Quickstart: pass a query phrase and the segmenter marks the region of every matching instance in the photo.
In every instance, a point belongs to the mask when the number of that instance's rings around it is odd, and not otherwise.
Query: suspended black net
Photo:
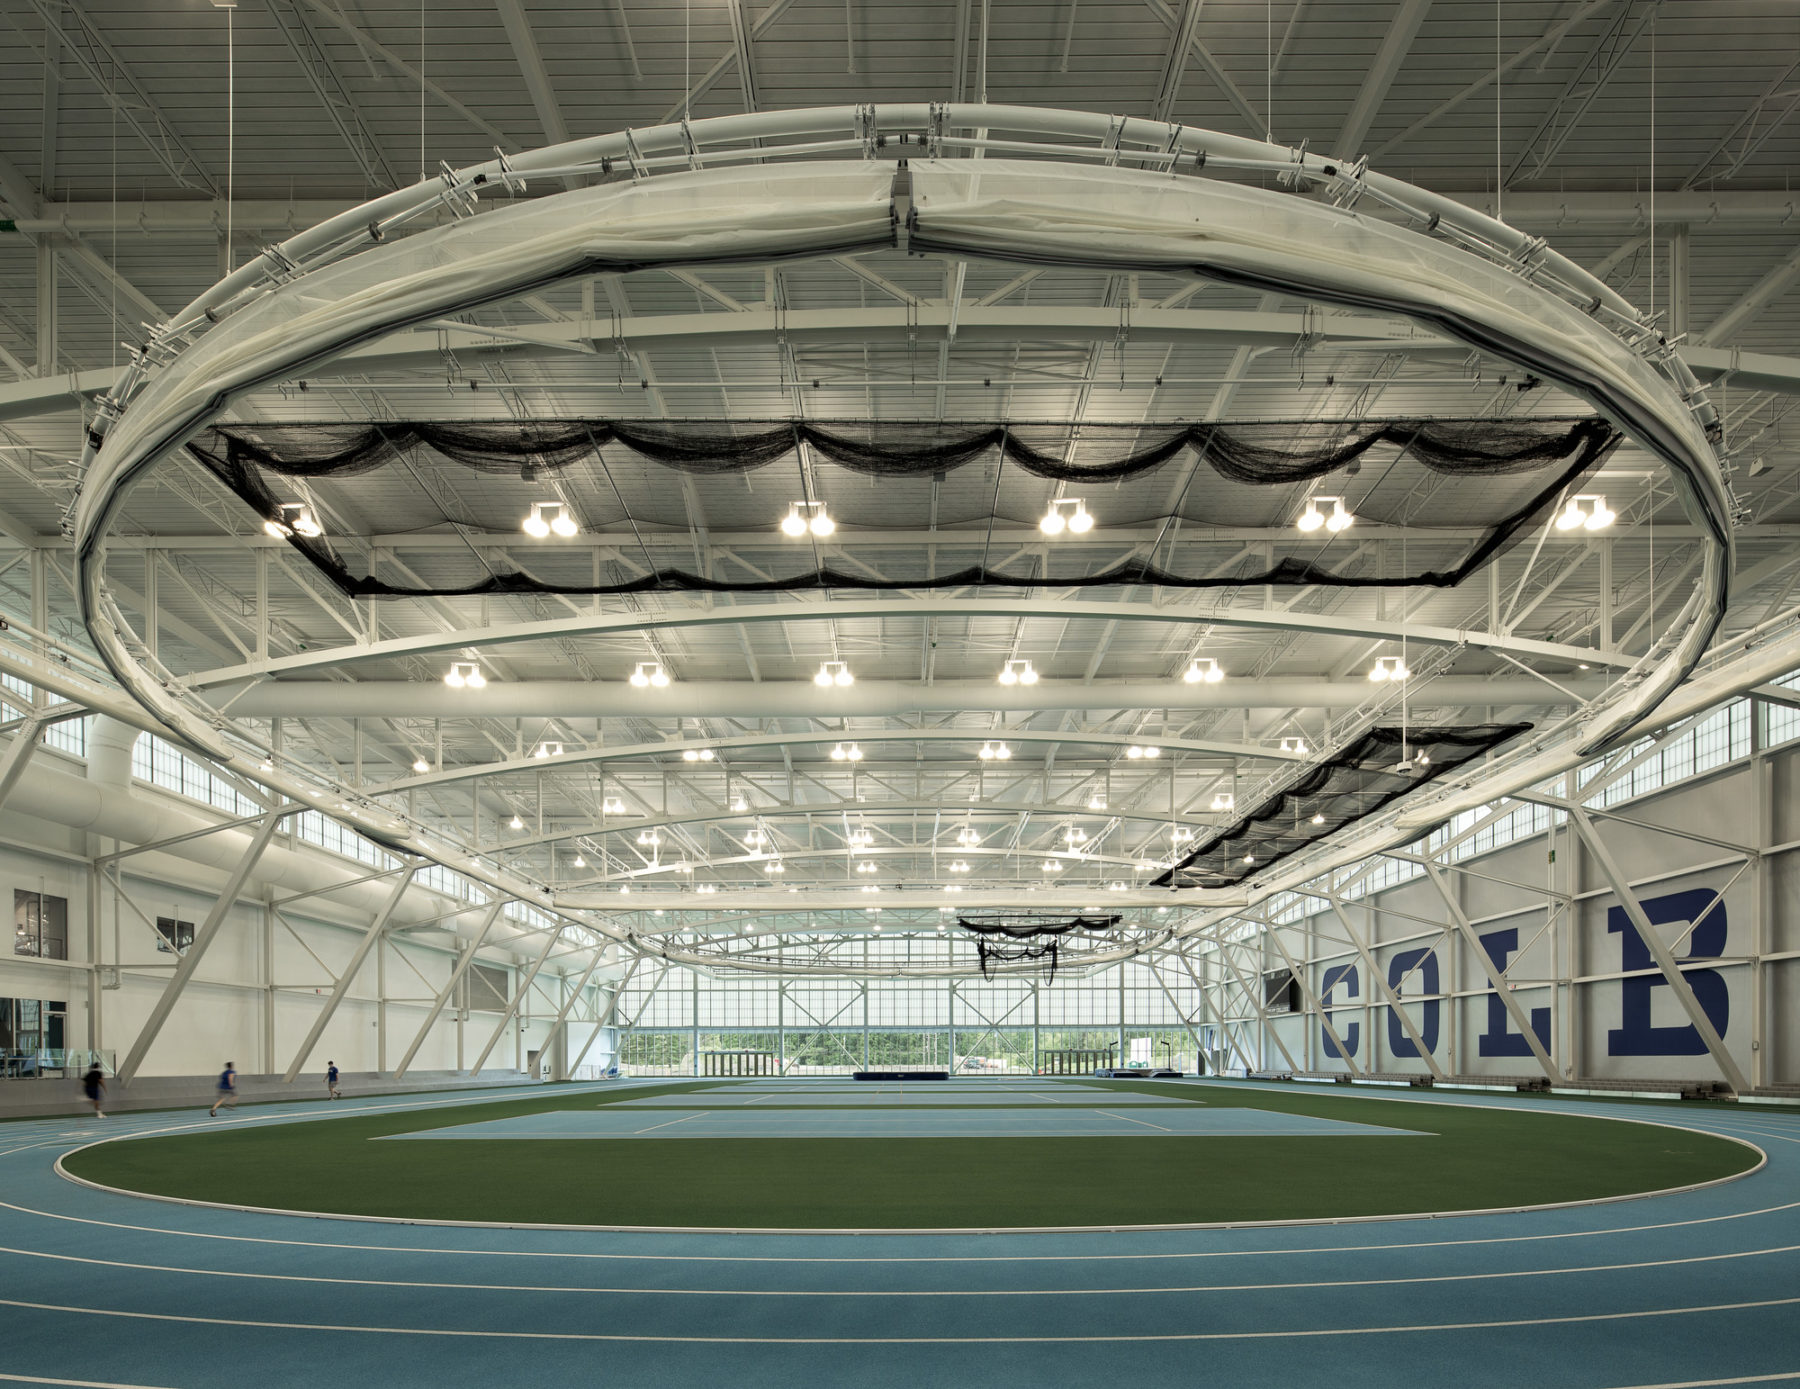
[[[349,597],[533,594],[599,595],[657,591],[753,592],[1124,585],[1213,588],[1243,585],[1448,586],[1459,582],[1550,509],[1562,491],[1598,466],[1621,439],[1603,420],[1445,420],[1158,426],[888,421],[772,422],[559,420],[481,423],[237,424],[206,430],[188,445],[191,455],[265,520],[280,519],[282,480],[341,484],[326,496],[353,514],[380,515],[383,533],[432,532],[467,538],[408,574],[375,572],[363,556],[348,557],[325,536],[289,539]],[[826,503],[842,527],[832,544],[852,550],[857,528],[933,530],[932,545],[981,549],[980,561],[941,571],[925,545],[879,555],[879,564],[828,562],[812,538],[784,538],[778,527],[796,500]],[[689,489],[709,512],[728,505],[735,529],[769,537],[735,572],[697,571],[661,562],[652,551],[690,538]],[[1109,490],[1089,499],[1104,521],[1084,545],[987,545],[995,523],[1034,525],[1046,502],[1044,483]],[[1417,538],[1411,559],[1372,558],[1350,532],[1286,527],[1303,500],[1271,489],[1314,483],[1342,498],[1359,525],[1404,525]],[[521,555],[520,521],[530,506],[559,498],[617,550],[595,568],[589,548],[547,546]],[[1210,532],[1275,525],[1293,531],[1220,558]],[[827,464],[868,479],[831,481]],[[1108,530],[1152,531],[1109,543]],[[691,479],[671,487],[668,469]]]
[[[1152,885],[1182,887],[1223,887],[1254,877],[1282,859],[1474,759],[1533,726],[1527,723],[1415,728],[1374,727],[1336,755],[1312,765],[1296,781],[1266,799],[1230,827],[1208,838]]]
[[[994,944],[985,939],[977,940],[981,974],[985,978],[992,978],[992,964],[1011,963],[1032,963],[1042,965],[1046,970],[1046,982],[1053,981],[1059,963],[1059,945],[1053,938],[1038,945],[1021,945],[1010,947]]]
[[[958,917],[958,925],[976,935],[982,977],[990,977],[990,965],[996,963],[1037,963],[1046,965],[1049,980],[1054,978],[1059,958],[1059,937],[1074,931],[1096,933],[1114,929],[1122,919],[1119,915],[1048,916],[1034,913],[1000,913]],[[999,941],[1009,941],[1017,944],[1003,944]]]

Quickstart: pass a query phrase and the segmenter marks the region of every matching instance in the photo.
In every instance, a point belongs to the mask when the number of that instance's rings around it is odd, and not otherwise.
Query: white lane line
[[[712,1288],[490,1283],[297,1275],[152,1264],[0,1246],[0,1254],[111,1269],[243,1280],[327,1285],[483,1292],[550,1293],[700,1297],[825,1298],[1047,1298],[1089,1296],[1191,1295],[1312,1290],[1335,1290],[1511,1280],[1579,1274],[1652,1270],[1800,1252],[1800,1244],[1723,1253],[1644,1261],[1504,1271],[1366,1279],[1318,1280],[1203,1285],[996,1289],[808,1289]]]
[[[1792,1297],[1596,1314],[1454,1322],[1267,1331],[1146,1333],[1105,1335],[928,1337],[918,1336],[859,1337],[679,1336],[623,1333],[511,1331],[487,1329],[402,1327],[279,1321],[157,1313],[0,1299],[0,1305],[35,1311],[182,1324],[312,1332],[329,1331],[444,1338],[597,1343],[780,1345],[919,1345],[1177,1343],[1232,1341],[1268,1341],[1620,1322],[1800,1305],[1800,1297]]]
[[[1236,1250],[1198,1250],[1165,1252],[883,1256],[839,1256],[664,1254],[389,1245],[340,1241],[319,1241],[240,1235],[152,1226],[77,1216],[0,1201],[0,1208],[59,1222],[181,1238],[296,1248],[419,1255],[633,1262],[862,1265],[867,1264],[954,1264],[1114,1262],[1230,1259],[1304,1255],[1403,1252],[1431,1249],[1457,1249],[1590,1238],[1689,1228],[1775,1215],[1800,1209],[1800,1201],[1686,1220],[1528,1235],[1488,1236],[1454,1240],[1405,1241],[1328,1246],[1270,1247]]]
[[[78,1389],[159,1389],[159,1386],[79,1379],[55,1378],[0,1372],[0,1381],[7,1382],[59,1386],[74,1386]]]
[[[1800,1371],[1787,1372],[1776,1372],[1749,1376],[1641,1384],[1628,1386],[1620,1386],[1619,1389],[1708,1389],[1712,1386],[1724,1386],[1765,1383],[1800,1379]]]

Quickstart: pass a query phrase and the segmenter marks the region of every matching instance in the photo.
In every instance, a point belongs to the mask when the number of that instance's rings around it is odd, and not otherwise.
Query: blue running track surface
[[[89,1188],[60,1177],[54,1159],[100,1137],[291,1122],[346,1111],[453,1108],[503,1097],[487,1090],[475,1097],[392,1097],[231,1113],[16,1122],[0,1129],[0,1383],[138,1386],[587,1386],[1063,1386],[1223,1385],[1238,1386],[1689,1386],[1800,1381],[1800,1114],[1773,1108],[1567,1103],[1572,1111],[1671,1123],[1749,1140],[1768,1152],[1767,1166],[1737,1181],[1664,1196],[1522,1213],[1308,1225],[1030,1234],[740,1235],[413,1225],[193,1207]],[[1371,1096],[1404,1131],[1412,1095]],[[1510,1097],[1438,1095],[1432,1103],[1509,1104]],[[1114,1106],[1157,1123],[1167,1109]],[[908,1125],[957,1111],[906,1113]]]

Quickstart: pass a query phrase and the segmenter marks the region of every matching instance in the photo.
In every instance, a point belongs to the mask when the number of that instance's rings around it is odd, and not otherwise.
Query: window
[[[13,1077],[38,1075],[42,1052],[61,1051],[64,1045],[66,1002],[31,999],[0,998],[0,1076]]]
[[[156,920],[156,929],[161,938],[157,949],[163,952],[184,953],[193,944],[195,931],[194,923],[160,915]]]
[[[15,889],[15,955],[62,960],[67,960],[67,899]]]

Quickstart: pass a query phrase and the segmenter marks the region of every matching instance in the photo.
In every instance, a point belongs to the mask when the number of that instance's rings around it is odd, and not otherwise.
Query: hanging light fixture
[[[1126,750],[1127,757],[1133,760],[1154,759],[1160,756],[1161,748],[1150,745],[1129,745]]]
[[[416,774],[421,775],[428,774],[430,770],[430,765],[422,755],[416,758],[412,764],[412,771]],[[265,766],[265,770],[270,769]]]
[[[785,873],[785,864],[778,858],[774,858],[765,863],[764,868],[765,874],[772,875],[781,875]]]
[[[710,883],[702,883],[697,886],[696,893],[703,895],[712,895],[716,894],[717,889],[715,885]]]
[[[572,866],[576,868],[587,868],[587,862],[583,854],[577,853],[572,861]]]
[[[629,683],[635,688],[646,688],[650,687],[665,688],[672,682],[661,663],[648,662],[637,664],[629,678]]]
[[[822,663],[817,673],[813,678],[816,686],[823,687],[837,686],[846,687],[855,683],[855,676],[849,670],[846,663],[842,661],[827,661]]]
[[[1029,659],[1013,659],[1007,661],[998,678],[999,683],[1009,686],[1022,684],[1028,686],[1038,684],[1039,676]]]
[[[1061,535],[1065,530],[1074,534],[1085,534],[1093,529],[1095,523],[1093,515],[1088,512],[1081,498],[1064,498],[1052,501],[1039,524],[1040,531],[1047,536]]]
[[[1087,841],[1088,836],[1085,830],[1077,826],[1069,826],[1064,833],[1065,841],[1072,846],[1083,844]]]
[[[875,862],[870,860],[865,860],[858,863],[856,869],[857,873],[867,874],[877,872],[877,866]]]
[[[978,846],[981,842],[980,837],[971,826],[965,825],[959,832],[957,838],[958,845],[969,848]]]
[[[1003,742],[998,743],[984,742],[978,753],[979,758],[985,761],[1010,759],[1012,752],[1009,745]]]
[[[635,841],[641,846],[653,848],[659,847],[661,842],[659,832],[653,829],[640,832]]]
[[[790,512],[781,522],[780,529],[787,536],[797,538],[805,535],[809,532],[816,537],[827,537],[835,532],[836,524],[827,512],[824,501],[799,501],[790,504]]]
[[[1310,823],[1314,825],[1319,825],[1323,824],[1325,818],[1322,813],[1315,813],[1311,818]]]
[[[1280,751],[1293,753],[1299,755],[1305,755],[1308,751],[1308,746],[1303,737],[1291,736],[1280,739]]]
[[[1569,499],[1563,512],[1556,517],[1555,525],[1557,529],[1567,531],[1584,528],[1592,532],[1612,526],[1617,514],[1608,507],[1604,497],[1598,494],[1579,494]],[[1583,511],[1583,503],[1587,503],[1587,510]]]
[[[1173,843],[1178,844],[1191,842],[1194,837],[1194,832],[1189,826],[1175,825],[1170,828],[1170,838]]]
[[[536,759],[543,760],[563,755],[565,746],[560,742],[544,741],[538,745],[533,754]]]
[[[283,503],[277,505],[276,516],[266,519],[264,525],[265,533],[275,538],[290,538],[296,535],[305,538],[320,538],[324,533],[323,528],[308,505],[304,503]]]
[[[480,689],[488,683],[478,664],[473,662],[453,662],[443,681],[448,687]]]
[[[1378,658],[1368,674],[1368,678],[1373,682],[1379,683],[1387,681],[1399,682],[1408,679],[1412,673],[1400,656],[1386,656]]]
[[[1089,798],[1088,807],[1091,811],[1105,811],[1108,807],[1108,803],[1100,793],[1096,792]]]
[[[1209,808],[1215,812],[1229,811],[1234,809],[1235,799],[1233,795],[1226,793],[1216,793]]]
[[[539,539],[547,538],[552,533],[565,538],[575,535],[579,528],[570,513],[567,505],[559,500],[532,503],[530,512],[521,523],[521,528],[526,534]],[[547,521],[545,517],[546,512],[554,513]]]
[[[521,817],[515,812],[508,821],[508,828],[515,830],[522,830],[524,827],[524,823]]]
[[[968,863],[963,860],[959,859],[952,862],[948,867],[948,871],[952,873],[965,874],[971,871]]]
[[[683,750],[682,755],[683,760],[687,762],[710,762],[715,760],[716,754],[712,748],[708,747],[688,748]]]
[[[1305,509],[1296,522],[1298,529],[1307,533],[1315,532],[1322,527],[1332,534],[1340,533],[1354,524],[1354,516],[1345,506],[1342,498],[1337,496],[1318,495],[1309,498]],[[1319,510],[1320,503],[1330,502],[1333,507],[1328,517]]]
[[[1195,658],[1183,674],[1183,681],[1188,684],[1209,683],[1220,683],[1224,678],[1224,672],[1215,659],[1209,658]]]
[[[625,806],[623,800],[618,797],[604,797],[602,805],[602,815],[616,815],[625,813]]]

